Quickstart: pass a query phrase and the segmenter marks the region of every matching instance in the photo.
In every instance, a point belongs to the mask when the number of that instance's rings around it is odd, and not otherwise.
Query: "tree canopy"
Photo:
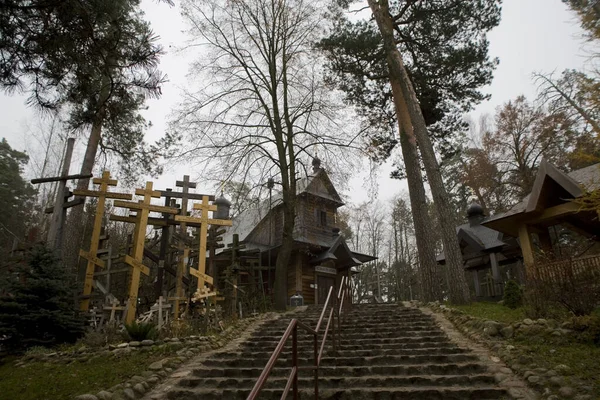
[[[30,217],[36,191],[22,176],[23,170],[29,159],[27,154],[16,150],[11,147],[4,137],[0,143],[0,208],[2,212],[0,215],[0,236],[2,245],[1,250],[8,251],[15,239],[22,240],[26,230],[26,224]]]

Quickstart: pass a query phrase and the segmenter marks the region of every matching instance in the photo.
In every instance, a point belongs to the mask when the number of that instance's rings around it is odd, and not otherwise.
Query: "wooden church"
[[[338,287],[343,276],[351,276],[354,267],[377,258],[350,250],[344,238],[335,224],[336,210],[344,204],[326,172],[320,165],[320,159],[314,158],[312,174],[298,181],[294,243],[287,274],[287,289],[288,299],[297,294],[302,295],[305,304],[321,304],[325,302],[330,286]],[[246,211],[233,218],[231,227],[227,228],[223,236],[225,247],[216,252],[215,266],[222,280],[227,268],[235,267],[228,275],[234,282],[220,284],[221,288],[227,285],[242,289],[251,285],[262,289],[267,295],[271,295],[274,283],[276,259],[282,243],[283,217],[282,196],[273,194],[272,198],[261,203],[255,208]]]

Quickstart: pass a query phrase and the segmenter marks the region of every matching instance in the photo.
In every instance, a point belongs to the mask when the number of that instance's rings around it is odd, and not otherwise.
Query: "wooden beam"
[[[530,224],[540,223],[545,221],[572,214],[579,212],[581,208],[580,206],[573,202],[568,202],[563,204],[545,209],[539,214],[526,221]]]
[[[76,174],[74,175],[68,175],[59,177],[39,178],[33,179],[30,181],[32,184],[36,184],[52,182],[67,180],[78,179],[85,179],[90,178],[94,175],[90,174]]]

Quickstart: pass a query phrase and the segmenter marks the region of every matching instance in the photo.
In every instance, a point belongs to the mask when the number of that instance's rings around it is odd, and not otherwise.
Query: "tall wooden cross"
[[[57,177],[38,178],[30,180],[32,184],[37,184],[51,182],[59,182],[56,197],[53,208],[51,210],[52,214],[52,218],[47,238],[48,247],[58,251],[62,245],[62,236],[63,226],[66,219],[66,209],[79,204],[84,201],[80,198],[73,201],[67,201],[71,194],[66,184],[67,181],[73,179],[88,178],[93,175],[68,175],[74,146],[75,138],[68,138],[67,144],[64,158],[62,162],[61,175]]]
[[[174,308],[174,319],[178,319],[180,312],[180,301],[185,300],[182,281],[188,261],[190,249],[184,241],[180,240],[178,244],[178,253],[179,257],[177,266],[175,298],[170,298],[175,301]],[[187,216],[189,193],[189,189],[196,189],[196,183],[190,181],[189,175],[184,175],[183,181],[176,181],[176,186],[182,188],[181,216]],[[187,239],[187,227],[186,222],[180,222],[180,233],[182,238]]]
[[[206,260],[207,238],[208,225],[232,226],[232,220],[227,220],[213,219],[209,218],[209,211],[216,211],[218,206],[209,204],[209,196],[204,195],[202,199],[202,203],[195,203],[193,207],[194,209],[201,210],[201,218],[182,216],[176,216],[175,221],[184,222],[200,223],[198,266],[198,270],[190,268],[190,273],[198,278],[198,283],[197,288],[203,298],[214,295],[216,296],[216,292],[212,293],[207,292],[205,286],[205,282],[212,286],[213,282],[213,278],[209,275],[206,274]]]
[[[117,186],[117,180],[111,179],[109,171],[104,171],[101,178],[93,178],[93,184],[101,186],[98,191],[89,190],[74,190],[73,194],[77,196],[97,197],[98,199],[91,240],[90,251],[80,250],[79,255],[87,260],[86,274],[84,282],[83,297],[80,304],[80,310],[85,311],[89,310],[90,295],[92,290],[95,267],[104,268],[105,264],[98,256],[98,252],[106,199],[119,199],[130,200],[133,195],[126,193],[112,193],[108,191],[108,186]]]
[[[141,273],[149,275],[149,268],[143,264],[144,246],[147,226],[150,212],[158,212],[172,214],[179,214],[179,209],[175,208],[155,205],[151,204],[151,198],[161,198],[161,192],[153,190],[153,182],[146,182],[146,189],[136,189],[136,195],[144,196],[144,199],[138,202],[115,201],[114,206],[137,211],[136,220],[136,225],[132,252],[133,256],[125,255],[125,262],[133,268],[129,288],[129,294],[125,321],[129,324],[133,322],[135,318]]]

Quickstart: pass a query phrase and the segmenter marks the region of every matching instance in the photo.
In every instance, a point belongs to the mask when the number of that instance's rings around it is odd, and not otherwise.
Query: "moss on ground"
[[[533,365],[537,368],[555,369],[560,364],[568,366],[567,372],[561,372],[565,377],[568,385],[572,379],[574,388],[583,383],[592,387],[593,391],[591,394],[600,400],[600,351],[600,347],[592,344],[583,344],[564,336],[559,339],[551,337],[537,336],[521,336],[506,341],[516,347],[508,357],[519,363],[519,359],[524,356],[529,360],[528,364]],[[479,302],[468,305],[450,307],[460,310],[469,315],[476,318],[494,320],[506,324],[511,324],[522,321],[526,316],[523,306],[514,310],[497,303]]]
[[[34,362],[28,363],[22,367],[15,367],[13,358],[0,365],[0,400],[37,400],[41,399],[56,400],[69,400],[78,395],[85,393],[96,393],[123,382],[135,375],[142,373],[148,365],[165,357],[165,353],[148,351],[150,352],[137,352],[121,358],[117,358],[111,355],[100,356],[91,362],[74,362],[70,364],[53,364],[45,362]]]
[[[493,320],[501,323],[510,324],[518,322],[526,318],[524,308],[520,307],[515,309],[511,309],[500,304],[488,302],[475,302],[467,305],[451,305],[451,307],[462,311],[471,316],[482,319]]]
[[[546,343],[538,337],[521,338],[509,341],[516,347],[517,352],[530,358],[531,362],[539,367],[549,369],[555,369],[557,365],[566,365],[569,369],[565,372],[567,383],[572,377],[582,381],[587,385],[592,386],[594,398],[600,398],[600,355],[600,347],[589,344],[571,343],[562,343],[558,344]]]

